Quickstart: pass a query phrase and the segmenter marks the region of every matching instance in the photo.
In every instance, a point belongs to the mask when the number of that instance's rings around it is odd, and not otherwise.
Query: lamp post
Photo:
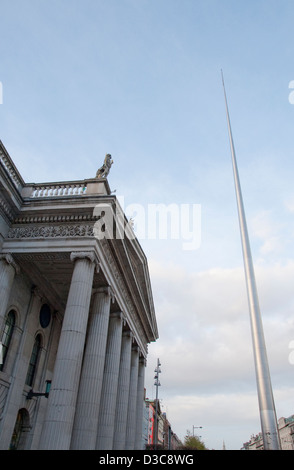
[[[51,380],[46,380],[46,384],[45,391],[44,393],[40,392],[34,392],[33,389],[30,390],[27,395],[27,400],[29,400],[36,396],[46,396],[44,397],[48,398],[50,390],[51,384]]]
[[[201,428],[202,430],[202,426],[194,426],[193,424],[193,438],[194,436],[194,429]]]
[[[157,449],[158,441],[158,387],[161,385],[159,381],[159,375],[161,372],[160,368],[161,364],[158,358],[157,360],[157,366],[155,369],[155,375],[154,377],[155,381],[154,385],[156,386],[156,390],[155,409],[155,424],[154,431],[155,437],[154,441],[155,449]]]

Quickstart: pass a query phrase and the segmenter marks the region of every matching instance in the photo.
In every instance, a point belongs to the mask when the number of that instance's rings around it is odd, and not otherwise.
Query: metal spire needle
[[[280,443],[274,402],[264,337],[256,284],[248,234],[244,208],[239,177],[230,120],[223,76],[223,72],[221,70],[225,100],[227,121],[232,159],[235,186],[240,228],[247,290],[250,315],[252,337],[256,376],[260,415],[264,446],[265,450],[280,450]]]

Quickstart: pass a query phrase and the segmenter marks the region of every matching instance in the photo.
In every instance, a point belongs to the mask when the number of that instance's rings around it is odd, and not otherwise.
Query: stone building
[[[111,192],[107,178],[108,171],[98,171],[96,177],[87,180],[36,184],[25,183],[0,140],[0,339],[1,343],[0,366],[0,449],[141,449],[144,390],[144,373],[146,364],[148,343],[155,341],[158,335],[148,268],[146,257],[116,198]]]
[[[281,449],[284,450],[294,450],[294,415],[292,415],[287,418],[281,417],[278,421],[278,425],[281,444]]]
[[[294,450],[294,415],[292,415],[287,418],[281,417],[278,421],[279,439],[280,437],[281,450]],[[250,440],[243,444],[242,450],[264,450],[263,439],[262,433],[261,432],[256,435],[251,436]]]
[[[173,430],[169,421],[167,418],[166,412],[162,412],[159,399],[156,408],[156,399],[151,400],[147,398],[145,400],[145,428],[144,432],[145,442],[145,448],[149,450],[151,449],[166,450],[177,450],[182,449],[183,445],[181,441]],[[155,424],[156,416],[156,409],[157,411],[157,428]],[[156,437],[156,428],[157,430],[157,440]]]

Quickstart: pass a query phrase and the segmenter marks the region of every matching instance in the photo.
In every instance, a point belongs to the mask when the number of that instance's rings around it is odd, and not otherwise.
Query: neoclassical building
[[[107,176],[112,162],[108,154],[96,177],[86,180],[38,184],[25,183],[4,146],[0,140],[0,428],[0,449],[64,450],[71,449],[129,450],[142,448],[142,430],[145,372],[148,343],[156,341],[158,334],[147,262],[146,257],[115,196],[111,194]]]

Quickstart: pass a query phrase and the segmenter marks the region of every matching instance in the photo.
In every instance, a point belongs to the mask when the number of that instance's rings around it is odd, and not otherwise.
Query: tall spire
[[[227,121],[228,127],[233,169],[237,203],[241,236],[243,255],[245,273],[249,306],[254,357],[259,405],[261,424],[264,446],[264,450],[280,450],[280,444],[276,415],[269,370],[261,316],[259,306],[258,296],[251,253],[246,221],[239,177],[232,133],[229,114],[223,75],[221,71],[225,100]]]

